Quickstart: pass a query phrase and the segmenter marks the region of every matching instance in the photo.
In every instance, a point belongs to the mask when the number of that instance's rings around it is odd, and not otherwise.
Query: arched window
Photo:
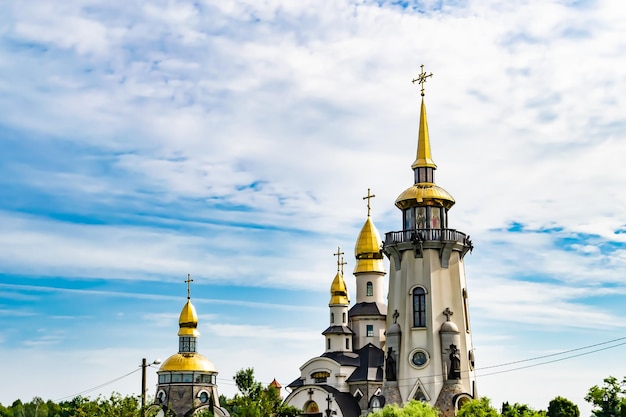
[[[332,311],[330,314],[330,320],[331,324],[334,324],[334,314]]]
[[[426,327],[426,299],[425,292],[424,288],[420,287],[416,287],[412,292],[413,300],[413,305],[414,327]]]
[[[329,337],[327,340],[327,349],[330,350],[331,348],[331,340]]]
[[[366,295],[369,296],[373,296],[373,284],[370,280],[370,282],[367,282],[366,287]]]
[[[350,349],[350,340],[351,339],[347,338],[345,340],[346,345],[346,349]]]
[[[346,322],[346,313],[344,313],[346,312],[342,313],[342,324],[345,324]]]

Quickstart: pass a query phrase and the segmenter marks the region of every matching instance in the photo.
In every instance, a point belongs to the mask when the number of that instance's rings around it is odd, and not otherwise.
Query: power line
[[[584,356],[589,354],[598,352],[614,348],[619,346],[626,345],[626,341],[615,345],[602,348],[591,351],[569,356],[552,360],[524,366],[506,370],[505,370],[479,375],[476,376],[486,376],[515,371],[528,368],[534,367],[557,362],[577,357]],[[518,363],[523,361],[512,362],[514,363]],[[548,355],[544,357],[553,356],[554,355]],[[575,350],[580,350],[579,348]],[[485,367],[481,369],[486,369]],[[538,359],[536,358],[531,360]]]
[[[135,369],[135,370],[109,381],[97,386],[91,388],[72,395],[60,398],[54,401],[54,402],[58,402],[69,398],[74,398],[80,395],[82,395],[91,392],[108,385],[113,383],[139,371],[141,369]]]
[[[488,366],[475,369],[481,370],[512,365],[514,364],[543,359],[550,357],[558,356],[573,352],[587,349],[620,341],[622,340],[626,340],[626,337],[623,337],[591,345],[586,346],[564,351],[546,355],[525,359],[501,364]],[[576,355],[571,357],[582,356],[580,355]],[[593,353],[597,351],[595,351],[587,353]],[[545,363],[550,363],[549,361]]]

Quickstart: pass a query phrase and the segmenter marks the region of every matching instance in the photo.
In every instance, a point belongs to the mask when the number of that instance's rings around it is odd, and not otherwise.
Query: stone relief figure
[[[397,379],[396,366],[396,361],[394,357],[393,350],[391,347],[388,349],[385,368],[386,376],[386,380],[389,381],[396,381]]]
[[[450,368],[448,376],[448,379],[453,379],[457,380],[461,378],[461,367],[460,360],[461,362],[459,351],[455,345],[451,343],[450,348],[450,356],[449,354],[450,362]]]

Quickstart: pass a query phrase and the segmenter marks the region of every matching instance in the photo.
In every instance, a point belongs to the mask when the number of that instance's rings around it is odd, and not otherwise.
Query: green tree
[[[594,405],[592,412],[595,417],[618,417],[624,412],[622,405],[624,401],[626,392],[626,376],[620,381],[611,375],[603,380],[603,386],[594,385],[589,390],[584,400]]]
[[[500,415],[496,409],[492,407],[490,403],[490,399],[486,397],[481,397],[481,398],[468,401],[461,406],[457,414],[457,417],[498,417]]]
[[[230,413],[234,417],[295,417],[299,415],[301,411],[295,407],[284,404],[280,398],[280,394],[276,388],[271,386],[264,389],[261,383],[255,380],[253,367],[239,370],[234,377],[239,392],[231,399],[221,403]]]
[[[580,417],[580,412],[578,406],[569,400],[561,396],[557,396],[552,400],[550,401],[547,412],[547,417]]]
[[[439,417],[439,411],[427,403],[419,401],[413,400],[401,407],[394,404],[388,404],[382,409],[368,415],[368,417]]]
[[[502,409],[501,413],[502,417],[540,417],[545,416],[545,412],[541,411],[537,411],[525,404],[516,403],[510,406],[508,402],[502,404]]]

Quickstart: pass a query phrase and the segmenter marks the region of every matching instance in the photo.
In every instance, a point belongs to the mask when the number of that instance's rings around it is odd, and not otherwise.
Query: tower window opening
[[[429,220],[429,228],[434,229],[439,229],[442,227],[442,223],[441,208],[437,207],[430,207]]]
[[[350,339],[348,338],[345,339],[346,349],[350,349]]]
[[[374,332],[373,325],[366,325],[366,333],[367,337],[372,337],[374,336]]]
[[[331,348],[331,340],[329,337],[327,340],[327,349],[330,350]]]
[[[373,284],[370,280],[370,282],[367,282],[366,287],[366,295],[369,296],[373,296]]]
[[[425,291],[423,287],[418,287],[414,289],[412,294],[413,298],[413,305],[414,327],[426,327],[426,300]]]
[[[331,324],[334,324],[334,313],[331,312],[330,315],[330,320]]]
[[[344,313],[346,312],[342,313],[342,324],[346,324],[346,313]]]
[[[179,352],[196,352],[196,339],[197,338],[193,337],[184,336],[179,338]]]

